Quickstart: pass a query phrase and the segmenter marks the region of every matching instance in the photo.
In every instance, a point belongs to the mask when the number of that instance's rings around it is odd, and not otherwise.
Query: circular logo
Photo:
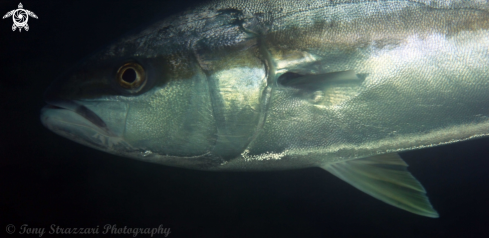
[[[8,224],[6,227],[6,232],[9,234],[13,234],[15,232],[16,228],[13,224]]]
[[[16,25],[25,25],[25,22],[26,24],[28,20],[28,16],[27,12],[23,9],[18,9],[14,12],[13,16],[13,20]]]

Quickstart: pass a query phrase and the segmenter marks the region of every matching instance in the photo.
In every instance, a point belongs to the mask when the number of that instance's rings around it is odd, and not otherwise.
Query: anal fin
[[[392,153],[365,158],[325,165],[321,167],[346,182],[352,185],[358,189],[386,203],[413,213],[427,217],[436,218],[439,216],[430,203],[425,190],[421,184],[411,174],[407,169],[407,164],[401,159],[397,153]]]

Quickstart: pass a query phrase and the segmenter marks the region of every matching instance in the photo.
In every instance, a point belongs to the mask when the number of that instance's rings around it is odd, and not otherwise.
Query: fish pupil
[[[122,78],[125,82],[129,83],[133,83],[136,79],[137,76],[135,70],[131,68],[129,68],[125,70],[122,76]]]

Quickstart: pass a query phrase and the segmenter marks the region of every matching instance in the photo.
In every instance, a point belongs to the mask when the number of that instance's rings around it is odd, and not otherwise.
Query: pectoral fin
[[[433,218],[439,217],[438,213],[434,210],[429,201],[424,188],[407,170],[407,164],[400,158],[398,154],[395,153],[391,154],[387,154],[326,165],[321,167],[329,172],[360,190],[386,203],[416,214]]]
[[[305,75],[289,72],[282,75],[278,78],[278,83],[284,86],[289,87],[305,89],[318,89],[322,88],[327,85],[336,84],[351,83],[355,82],[360,83],[364,80],[352,70],[348,70],[346,71],[325,73],[323,74],[313,74]]]

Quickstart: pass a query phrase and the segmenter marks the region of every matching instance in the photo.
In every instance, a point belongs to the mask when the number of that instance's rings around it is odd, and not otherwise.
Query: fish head
[[[138,42],[133,39],[124,39],[89,57],[72,70],[55,81],[45,93],[45,101],[49,104],[42,109],[41,121],[47,128],[64,137],[87,146],[117,155],[148,160],[164,160],[167,165],[179,160],[178,164],[182,164],[182,161],[205,157],[209,154],[216,140],[216,126],[213,116],[208,84],[205,76],[190,55],[172,53],[154,54],[141,54],[135,46]]]
[[[192,12],[156,23],[133,34],[124,37],[86,59],[71,71],[52,84],[45,94],[45,100],[49,105],[42,110],[41,120],[46,127],[60,135],[77,142],[112,154],[186,168],[207,169],[212,165],[218,165],[239,156],[257,135],[259,127],[263,125],[266,106],[270,93],[268,82],[270,70],[254,37],[240,26],[235,11],[209,11],[204,15]]]

